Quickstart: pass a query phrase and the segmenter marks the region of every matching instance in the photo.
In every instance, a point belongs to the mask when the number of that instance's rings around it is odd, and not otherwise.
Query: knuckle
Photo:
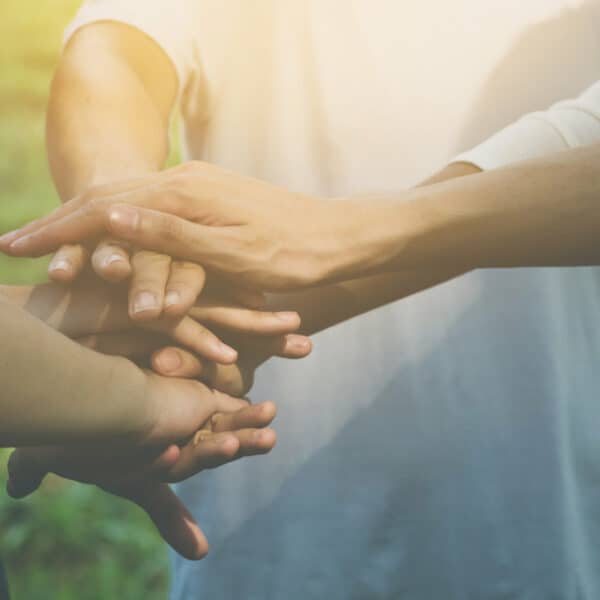
[[[180,241],[183,236],[183,229],[180,221],[171,217],[170,215],[160,215],[160,224],[159,229],[161,233],[167,241]]]
[[[189,196],[186,187],[183,183],[185,180],[177,176],[173,176],[161,191],[160,200],[161,209],[169,212],[178,213],[182,211],[185,206],[189,203]]]
[[[110,202],[105,198],[94,195],[89,198],[85,205],[86,211],[89,214],[97,214],[102,212],[106,209]]]

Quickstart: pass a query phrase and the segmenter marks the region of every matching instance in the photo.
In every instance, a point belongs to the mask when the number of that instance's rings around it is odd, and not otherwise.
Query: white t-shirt
[[[600,390],[599,272],[594,269],[533,269],[475,272],[317,335],[313,356],[301,362],[272,361],[261,369],[252,397],[277,400],[279,444],[270,456],[242,461],[192,479],[177,487],[212,539],[212,554],[198,565],[175,558],[173,598],[315,599],[576,599],[600,597]],[[88,0],[67,32],[99,19],[125,22],[149,34],[170,55],[179,75],[187,154],[300,191],[328,196],[405,189],[527,112],[544,110],[557,101],[580,94],[600,74],[599,4],[574,0],[452,0]],[[488,167],[600,139],[598,86],[581,99],[523,119],[461,158]]]

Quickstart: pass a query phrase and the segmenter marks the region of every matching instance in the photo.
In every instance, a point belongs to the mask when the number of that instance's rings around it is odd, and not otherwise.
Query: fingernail
[[[133,311],[135,313],[139,313],[151,310],[158,308],[158,303],[155,294],[148,292],[140,292],[136,297],[134,302]]]
[[[72,268],[71,262],[68,260],[63,258],[51,261],[49,268],[50,271],[59,271],[70,272]]]
[[[285,323],[296,323],[298,320],[298,314],[294,312],[279,312],[275,314],[279,320]]]
[[[233,362],[237,361],[237,351],[224,343],[220,343],[218,348],[221,355],[225,360]]]
[[[124,262],[124,260],[122,256],[117,254],[111,254],[102,261],[102,266],[104,267],[108,267],[113,264],[119,262]]]
[[[132,207],[123,206],[121,207],[111,209],[109,213],[109,219],[111,226],[120,231],[125,232],[132,232],[136,230],[139,224],[139,215],[137,210]]]
[[[173,372],[178,370],[182,365],[182,361],[180,356],[178,352],[171,350],[166,350],[161,353],[158,357],[159,366],[163,371],[168,372]]]
[[[180,293],[176,291],[171,291],[166,294],[165,301],[165,306],[168,307],[180,304],[182,299]]]

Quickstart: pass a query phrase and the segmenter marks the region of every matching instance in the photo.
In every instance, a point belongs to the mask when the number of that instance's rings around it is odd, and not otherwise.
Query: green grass
[[[156,599],[165,598],[167,586],[167,560],[164,546],[141,511],[92,487],[70,484],[56,478],[48,478],[41,491],[26,501],[15,502],[4,495],[6,452],[0,452],[0,553],[7,565],[13,595],[16,600]],[[47,168],[44,147],[44,111],[52,71],[58,56],[62,30],[79,5],[76,0],[0,0],[0,232],[8,230],[49,210],[58,203]],[[0,256],[0,283],[38,282],[45,279],[46,260],[15,260]]]

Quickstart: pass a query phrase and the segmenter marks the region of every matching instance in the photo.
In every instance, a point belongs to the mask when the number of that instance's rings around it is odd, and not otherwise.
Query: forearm
[[[600,264],[600,247],[597,242],[600,231],[600,144],[557,154],[455,181],[446,182],[412,191],[401,200],[379,198],[370,212],[362,245],[358,245],[354,258],[366,271],[377,272],[401,269],[442,268],[462,269],[543,266],[579,266]]]
[[[294,294],[273,295],[270,299],[270,303],[274,309],[294,309],[300,314],[302,321],[302,334],[311,335],[347,320],[437,285],[464,273],[466,269],[448,266],[443,268],[396,271],[338,283]],[[447,166],[423,182],[419,187],[480,173],[480,169],[468,163],[455,163]]]
[[[302,324],[299,333],[306,335],[312,335],[342,322],[361,315],[385,305],[402,299],[446,281],[464,273],[464,270],[444,269],[429,269],[395,272],[343,282],[292,294],[278,294],[269,297],[269,310],[294,310],[301,316]]]
[[[48,109],[47,126],[47,141],[50,166],[58,190],[63,200],[69,199],[90,185],[143,174],[160,169],[168,153],[168,130],[169,116],[175,100],[177,83],[173,68],[168,59],[157,46],[141,33],[129,27],[115,23],[99,23],[84,28],[75,34],[65,50],[53,82]]]
[[[40,322],[11,302],[0,298],[0,326],[4,341],[0,348],[0,376],[2,380],[2,397],[0,401],[0,446],[53,444],[75,442],[89,442],[106,438],[125,439],[132,434],[132,423],[140,423],[140,415],[145,410],[144,395],[145,378],[142,372],[126,360],[99,355],[78,345]]]
[[[347,273],[374,272],[378,275],[285,297],[289,307],[300,311],[304,332],[313,333],[392,301],[397,300],[477,268],[600,265],[600,247],[597,242],[600,230],[600,144],[570,151],[504,168],[457,179],[462,167],[454,166],[430,179],[427,185],[404,194],[402,199],[373,197],[374,206],[366,209],[368,217],[360,225],[368,234],[365,245],[356,244],[344,255],[351,257]]]

